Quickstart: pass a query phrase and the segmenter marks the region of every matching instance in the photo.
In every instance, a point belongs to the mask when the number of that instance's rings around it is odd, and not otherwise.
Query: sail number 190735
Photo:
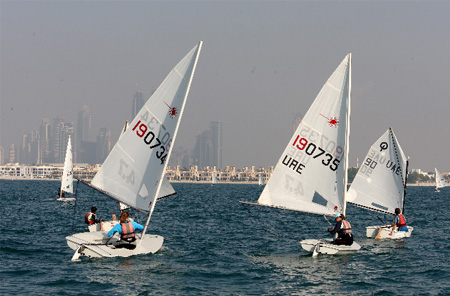
[[[324,165],[329,167],[332,171],[336,171],[339,165],[340,160],[332,155],[322,148],[311,142],[310,142],[304,137],[300,138],[300,135],[297,135],[292,145],[299,150],[303,151],[314,159],[318,158],[322,160],[321,163]],[[335,151],[339,154],[343,152]],[[339,148],[343,149],[340,146]]]
[[[167,156],[166,147],[165,149],[164,143],[167,143],[170,137],[169,133],[165,133],[162,139],[158,138],[153,131],[149,130],[148,126],[144,123],[139,120],[133,128],[132,130],[136,132],[137,136],[143,139],[144,143],[149,146],[150,149],[157,149],[156,153],[156,157],[161,160],[161,164],[163,164]]]

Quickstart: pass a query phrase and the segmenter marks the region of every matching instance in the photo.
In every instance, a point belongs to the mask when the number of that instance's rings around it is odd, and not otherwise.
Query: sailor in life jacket
[[[396,217],[395,215],[394,221],[392,225],[393,228],[397,227],[398,232],[399,231],[403,231],[407,232],[408,230],[407,224],[404,215],[401,214],[401,210],[398,208],[396,208],[395,211]]]
[[[97,219],[96,213],[97,209],[96,207],[92,207],[91,210],[91,212],[87,212],[85,216],[85,223],[89,225],[99,223],[103,222],[102,221],[102,219]]]
[[[345,220],[345,216],[339,213],[336,213],[335,218],[336,222],[337,222],[334,228],[328,228],[328,231],[333,235],[337,234],[337,238],[334,239],[332,243],[338,245],[352,245],[353,243],[353,239],[352,230],[351,226],[349,222]]]
[[[115,247],[120,247],[124,244],[128,244],[128,245],[136,240],[135,231],[139,230],[140,231],[144,229],[144,226],[135,222],[130,220],[129,217],[129,213],[124,211],[123,213],[122,211],[119,221],[121,222],[116,225],[108,232],[108,236],[110,237],[114,235],[117,231],[120,235],[120,239],[119,243],[120,244]]]

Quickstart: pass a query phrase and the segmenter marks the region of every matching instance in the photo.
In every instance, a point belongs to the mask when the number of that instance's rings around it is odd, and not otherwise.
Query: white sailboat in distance
[[[70,135],[69,136],[66,151],[63,172],[61,179],[61,186],[59,190],[59,195],[57,199],[59,201],[74,201],[76,197],[72,196],[65,196],[65,193],[72,194],[73,196],[73,160],[73,156],[71,140]]]
[[[156,253],[161,247],[164,240],[162,236],[146,234],[151,217],[165,177],[165,172],[175,140],[201,49],[202,45],[201,40],[173,69],[158,88],[148,100],[130,124],[130,128],[125,131],[115,145],[90,184],[90,186],[106,194],[112,198],[137,210],[148,212],[148,217],[141,235],[133,249],[123,248],[115,248],[114,244],[120,240],[114,236],[110,239],[105,231],[88,232],[75,234],[66,237],[67,243],[75,252],[72,260],[76,260],[80,255],[91,257],[126,257],[141,254]]]
[[[369,210],[386,214],[395,215],[395,209],[398,208],[404,211],[408,165],[408,161],[392,129],[390,127],[370,148],[350,187],[347,195],[349,203],[363,208]],[[365,229],[367,238],[388,239],[395,239],[409,237],[414,227],[408,226],[409,232],[393,230],[388,224],[381,226],[369,226]]]
[[[346,195],[350,124],[351,63],[351,54],[348,54],[326,82],[301,122],[285,149],[278,162],[272,175],[256,203],[245,203],[315,214],[320,215],[333,216],[340,213],[345,215],[346,207]],[[357,251],[361,248],[355,241],[351,246],[331,244],[331,240],[307,239],[300,242],[302,248],[315,255],[319,253],[332,254]]]
[[[439,188],[443,188],[448,185],[442,177],[441,173],[435,167],[435,175],[436,185],[435,190],[436,192],[440,192]]]

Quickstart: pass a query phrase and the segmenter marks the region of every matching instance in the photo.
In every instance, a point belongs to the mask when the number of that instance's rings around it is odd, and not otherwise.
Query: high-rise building
[[[111,149],[111,134],[109,130],[105,127],[101,128],[99,133],[97,137],[96,152],[96,163],[103,163],[106,158],[108,155]]]
[[[51,153],[50,152],[51,130],[51,126],[48,118],[44,118],[41,123],[39,133],[39,158],[38,162],[39,164],[46,163],[50,162],[50,157]]]
[[[16,161],[16,152],[15,145],[13,144],[10,145],[9,154],[9,163],[15,163]]]
[[[222,122],[215,121],[210,123],[211,137],[211,162],[210,166],[215,166],[219,169],[223,168],[222,167],[222,161],[223,151],[222,147],[223,141],[223,133]]]
[[[91,141],[91,117],[90,110],[88,106],[84,105],[82,109],[83,110],[80,110],[78,114],[77,135],[77,140],[78,142],[85,141]]]
[[[4,154],[4,149],[1,145],[0,148],[0,165],[3,165],[5,163]]]
[[[142,91],[135,91],[137,92],[133,95],[132,106],[132,115],[131,120],[133,120],[136,116],[145,103],[145,100]]]
[[[201,168],[212,165],[211,164],[211,140],[210,133],[212,133],[208,130],[209,131],[204,131],[201,135],[197,136],[195,147],[194,147],[192,156],[193,158],[193,165],[195,165]]]
[[[50,146],[51,154],[51,161],[55,163],[63,163],[64,161],[69,135],[74,139],[74,128],[72,122],[65,122],[60,116],[54,119],[52,128],[51,147]]]

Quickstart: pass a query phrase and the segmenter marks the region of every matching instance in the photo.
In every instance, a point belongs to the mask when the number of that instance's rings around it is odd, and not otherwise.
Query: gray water
[[[166,242],[158,253],[124,258],[85,258],[77,262],[70,261],[73,251],[66,245],[65,236],[71,234],[75,208],[74,232],[86,231],[83,215],[94,205],[99,208],[98,213],[101,218],[108,219],[117,206],[116,202],[80,184],[78,204],[55,201],[59,182],[43,181],[12,181],[0,180],[0,207],[3,219],[0,253],[1,295],[255,295],[450,295],[450,233],[449,212],[450,188],[445,188],[436,194],[433,187],[409,187],[405,212],[408,223],[415,228],[411,238],[393,241],[378,241],[365,238],[365,226],[381,224],[376,214],[348,205],[347,218],[352,224],[357,242],[363,247],[358,253],[332,256],[323,255],[313,258],[302,249],[297,241],[309,238],[326,238],[328,223],[320,216],[256,207],[243,207],[238,200],[256,201],[263,188],[256,185],[228,184],[173,184],[179,195],[159,201],[150,224],[150,233],[164,236]],[[393,219],[389,216],[378,216],[383,219]]]

